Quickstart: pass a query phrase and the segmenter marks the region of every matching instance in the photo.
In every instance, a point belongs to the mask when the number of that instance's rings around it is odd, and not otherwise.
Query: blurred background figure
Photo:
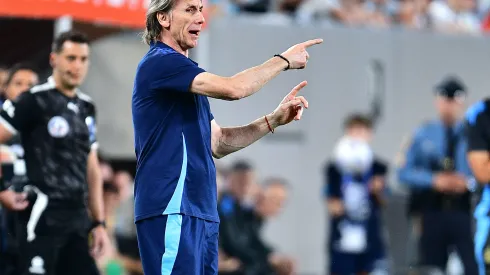
[[[107,221],[107,227],[108,233],[112,241],[110,247],[102,258],[98,260],[98,265],[104,275],[142,275],[143,272],[139,254],[134,223],[133,196],[133,178],[127,171],[119,171],[115,172],[109,163],[104,160],[100,160],[100,165],[104,181],[104,208]]]
[[[8,67],[0,64],[0,95],[4,94],[3,93],[4,88],[6,80],[8,76]]]
[[[471,196],[475,188],[466,158],[466,142],[462,117],[467,95],[465,86],[458,78],[448,77],[441,82],[435,89],[435,106],[438,114],[437,118],[425,123],[416,130],[404,156],[399,164],[398,175],[400,182],[409,187],[416,205],[412,218],[412,230],[413,240],[418,238],[419,264],[423,267],[445,273],[450,253],[456,251],[464,265],[464,274],[477,274],[477,267],[474,253],[472,221],[471,211],[472,207]]]
[[[238,272],[236,267],[240,265],[240,270],[246,270],[247,274],[260,274],[265,267],[261,266],[255,268],[257,254],[248,247],[249,237],[243,230],[246,226],[247,218],[247,214],[254,205],[245,201],[250,194],[250,186],[258,184],[255,181],[255,174],[251,165],[245,161],[238,161],[231,165],[227,179],[226,191],[223,192],[218,203],[218,210],[220,218],[220,230],[219,243],[222,259],[232,259],[232,267],[229,271]]]
[[[475,0],[449,0],[445,1],[437,0],[433,0],[429,7],[429,14],[430,20],[436,30],[449,33],[481,33],[481,23],[475,12],[476,3]]]
[[[259,259],[261,261],[269,264],[272,268],[274,274],[281,275],[289,275],[296,274],[296,266],[295,261],[291,256],[283,255],[267,243],[262,236],[262,230],[263,224],[280,214],[283,209],[284,205],[287,201],[289,194],[288,185],[284,179],[280,178],[268,178],[258,191],[254,208],[250,213],[248,225],[250,232],[250,246],[256,251],[257,255],[261,255]]]
[[[374,272],[378,274],[390,274],[387,266],[385,242],[383,234],[382,208],[384,201],[385,177],[388,170],[387,165],[373,154],[370,143],[372,139],[372,122],[369,117],[361,114],[353,114],[348,116],[344,124],[344,135],[339,141],[334,149],[333,157],[327,164],[325,171],[325,196],[329,218],[330,235],[327,237],[329,260],[328,274],[338,275],[367,274]]]
[[[20,191],[28,181],[26,174],[26,165],[24,159],[25,151],[21,144],[21,139],[20,135],[16,135],[4,145],[0,146],[0,161],[2,178],[5,184],[10,188]],[[18,246],[16,239],[20,231],[17,219],[17,213],[6,209],[0,209],[0,235],[3,236],[0,254],[0,260],[4,265],[2,274],[7,275],[14,275],[19,273],[18,268],[19,263],[17,258]],[[13,100],[22,93],[27,91],[32,87],[38,83],[38,75],[35,69],[30,64],[24,63],[18,63],[10,68],[4,78],[3,91],[0,95],[2,104],[6,100]],[[0,79],[2,73],[0,69]]]
[[[25,63],[18,63],[8,70],[8,73],[3,86],[4,87],[3,92],[1,95],[3,99],[2,102],[8,99],[13,100],[23,92],[27,91],[35,85],[39,84],[39,78],[35,68],[31,64]]]

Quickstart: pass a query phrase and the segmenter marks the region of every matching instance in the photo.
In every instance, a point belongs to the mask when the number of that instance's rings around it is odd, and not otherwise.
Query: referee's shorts
[[[474,241],[475,245],[475,252],[476,260],[478,265],[479,275],[483,275],[490,274],[490,217],[488,216],[476,217],[476,229]]]

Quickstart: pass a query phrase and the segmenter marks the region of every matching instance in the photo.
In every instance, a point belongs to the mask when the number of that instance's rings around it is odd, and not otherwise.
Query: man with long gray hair
[[[229,100],[237,100],[254,94],[283,70],[305,68],[309,56],[306,49],[323,41],[319,39],[310,40],[293,46],[281,54],[276,55],[264,63],[227,78],[206,72],[188,57],[188,50],[196,46],[204,22],[202,0],[152,0],[148,8],[144,41],[151,47],[138,66],[135,79],[132,100],[132,107],[137,165],[135,184],[135,219],[141,257],[145,274],[217,274],[219,219],[217,209],[216,173],[213,157],[220,158],[246,147],[280,126],[301,118],[304,107],[309,107],[305,98],[296,94],[306,85],[306,81],[302,82],[287,95],[273,112],[245,126],[221,128],[216,122],[210,110],[208,97]]]

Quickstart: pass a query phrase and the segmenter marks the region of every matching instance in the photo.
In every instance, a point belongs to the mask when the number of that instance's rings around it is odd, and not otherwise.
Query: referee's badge
[[[70,127],[66,119],[60,116],[54,116],[49,120],[48,125],[48,131],[51,136],[57,138],[61,138],[65,137],[68,133],[70,129]]]

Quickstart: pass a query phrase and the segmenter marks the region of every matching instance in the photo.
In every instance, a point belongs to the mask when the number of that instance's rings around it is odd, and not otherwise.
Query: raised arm
[[[322,43],[323,39],[314,39],[293,46],[279,56],[275,56],[264,63],[241,72],[231,77],[222,77],[206,72],[198,74],[194,79],[190,88],[191,92],[214,98],[229,100],[237,100],[251,95],[257,92],[267,83],[278,75],[282,71],[288,69],[304,69],[309,59],[309,55],[306,49],[314,45]]]
[[[284,98],[276,109],[270,114],[260,118],[245,126],[229,127],[220,127],[214,120],[211,122],[212,138],[212,150],[214,158],[220,158],[244,148],[250,145],[278,127],[278,126],[287,124],[294,120],[301,119],[303,107],[308,108],[308,103],[304,97],[300,96],[296,96],[299,91],[308,84],[304,81],[298,85]]]

